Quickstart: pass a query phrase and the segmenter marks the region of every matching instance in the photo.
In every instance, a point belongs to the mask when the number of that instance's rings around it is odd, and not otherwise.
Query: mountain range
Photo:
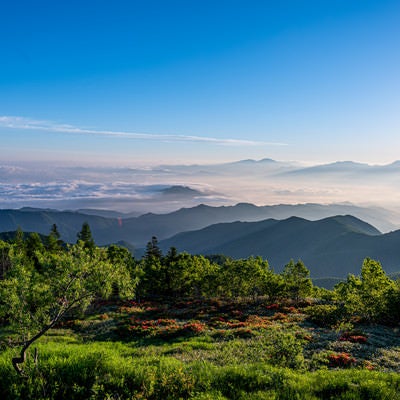
[[[216,223],[240,221],[245,222],[259,221],[272,218],[278,220],[294,216],[314,220],[336,215],[342,215],[347,214],[355,216],[375,226],[382,231],[394,230],[395,226],[391,224],[391,212],[381,208],[372,208],[360,207],[349,204],[333,204],[329,205],[311,204],[261,206],[245,203],[240,203],[234,206],[227,206],[215,207],[202,204],[191,208],[183,208],[173,212],[164,214],[157,214],[149,213],[134,217],[99,210],[81,211],[62,211],[47,209],[25,208],[17,210],[0,210],[0,232],[15,231],[18,227],[25,231],[34,231],[43,234],[48,234],[52,224],[56,224],[61,235],[61,239],[67,242],[75,242],[83,222],[88,222],[91,228],[94,239],[99,246],[124,241],[137,248],[142,247],[155,235],[160,241],[182,232],[200,229]]]
[[[0,210],[0,232],[14,231],[19,227],[25,232],[37,232],[41,234],[48,234],[52,224],[56,224],[63,240],[71,243],[75,242],[84,221],[88,222],[97,245],[116,243],[122,244],[133,252],[136,257],[140,257],[147,242],[155,235],[159,240],[160,248],[165,252],[171,247],[194,254],[223,254],[236,258],[243,258],[260,255],[268,260],[273,268],[279,272],[290,259],[302,259],[311,271],[313,278],[324,278],[329,277],[344,278],[349,273],[358,274],[364,257],[370,257],[381,261],[386,271],[391,274],[400,271],[400,230],[382,234],[370,221],[380,221],[381,225],[390,226],[390,212],[384,209],[359,207],[349,204],[339,204],[325,205],[313,204],[258,206],[251,204],[241,203],[234,206],[213,207],[204,205],[180,209],[172,213],[160,214],[149,213],[135,217],[125,216],[124,214],[92,210],[76,212],[45,209],[25,208],[17,210]]]
[[[363,261],[367,256],[380,261],[387,273],[394,273],[400,270],[400,230],[385,234],[381,234],[375,227],[350,215],[330,217],[315,221],[311,221],[294,216],[284,220],[269,219],[257,222],[239,222],[215,224],[200,230],[182,233],[159,243],[160,247],[164,252],[171,247],[175,247],[180,251],[203,255],[222,254],[236,258],[246,258],[250,256],[261,256],[267,259],[276,272],[280,272],[290,259],[301,259],[310,270],[313,278],[332,277],[345,278],[349,273],[358,274]]]

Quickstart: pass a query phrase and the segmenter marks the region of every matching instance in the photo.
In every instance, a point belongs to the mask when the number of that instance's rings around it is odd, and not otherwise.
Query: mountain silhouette
[[[160,247],[164,251],[173,246],[180,251],[187,251],[193,254],[222,254],[236,258],[245,258],[259,255],[267,259],[272,267],[277,271],[281,271],[286,263],[291,259],[301,259],[310,270],[313,277],[346,277],[348,273],[358,274],[364,258],[369,257],[381,261],[386,271],[392,273],[400,270],[400,230],[382,235],[377,229],[361,220],[350,215],[330,217],[315,221],[311,221],[297,217],[293,217],[283,220],[270,219],[257,222],[240,222],[216,224],[200,230],[178,234],[166,240],[160,241]]]

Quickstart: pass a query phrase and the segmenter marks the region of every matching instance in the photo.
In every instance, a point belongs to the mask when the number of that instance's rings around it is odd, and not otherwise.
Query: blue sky
[[[79,1],[4,1],[1,6],[0,47],[0,162],[40,160],[59,163],[138,164],[219,162],[239,159],[268,157],[280,160],[296,160],[314,163],[348,159],[372,163],[389,163],[399,158],[400,138],[400,23],[400,2],[392,0],[238,1],[150,1],[91,0]]]

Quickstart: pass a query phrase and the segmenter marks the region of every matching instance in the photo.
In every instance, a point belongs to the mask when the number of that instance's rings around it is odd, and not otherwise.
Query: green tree
[[[275,273],[271,270],[268,270],[264,278],[264,283],[262,287],[262,294],[267,296],[270,301],[274,301],[280,298],[284,297],[285,291],[285,282],[282,275]]]
[[[34,266],[38,269],[40,268],[40,264],[39,257],[40,259],[40,254],[44,252],[45,248],[42,242],[41,238],[38,233],[31,233],[28,237],[25,242],[26,255],[28,259],[32,262],[33,262]]]
[[[170,296],[174,297],[185,296],[199,296],[205,294],[215,295],[216,281],[216,265],[212,265],[209,260],[202,256],[194,256],[187,253],[178,253],[176,249],[172,246],[165,257],[160,256],[161,253],[153,240],[148,246],[148,250],[138,266],[142,273],[139,285],[139,294],[147,296]]]
[[[145,296],[157,296],[162,295],[163,291],[163,285],[165,281],[163,274],[164,273],[162,264],[160,258],[149,256],[151,257],[143,257],[139,263],[138,268],[140,272],[140,280],[138,288],[138,294],[140,297]]]
[[[203,256],[191,256],[189,264],[188,272],[188,276],[190,277],[190,290],[189,295],[200,296],[209,296],[207,297],[215,296],[217,291],[217,284],[218,280],[217,278],[220,270],[220,266],[218,264],[210,262],[211,261]],[[189,278],[184,277],[184,279],[189,279]]]
[[[59,251],[62,247],[62,242],[60,239],[60,234],[58,231],[57,225],[53,224],[51,228],[50,232],[46,239],[45,243],[47,251]]]
[[[361,305],[360,302],[360,289],[362,285],[361,279],[353,274],[348,274],[346,282],[341,282],[335,285],[334,292],[336,293],[338,300],[344,302],[344,308],[348,318],[355,313],[360,312]]]
[[[84,244],[84,248],[91,250],[95,249],[95,244],[89,224],[85,221],[82,225],[81,231],[77,234],[78,241],[82,241]]]
[[[109,296],[116,284],[122,296],[131,296],[133,292],[128,269],[123,263],[111,264],[108,258],[106,250],[95,247],[90,254],[85,248],[84,242],[80,242],[59,253],[45,252],[38,255],[41,266],[41,271],[26,263],[25,255],[15,245],[9,252],[11,267],[6,273],[4,279],[0,281],[0,316],[6,318],[15,330],[18,338],[10,344],[20,347],[20,355],[12,360],[14,368],[21,375],[25,374],[21,365],[25,362],[27,352],[31,345],[42,336],[66,315],[78,310],[85,310],[90,303],[98,296],[105,297]]]
[[[155,258],[160,260],[162,256],[162,252],[158,245],[158,240],[156,236],[153,236],[151,240],[147,243],[146,248],[145,258],[147,259],[151,259]]]
[[[301,260],[298,260],[295,264],[293,260],[289,260],[291,261],[285,265],[282,275],[284,282],[285,286],[285,290],[288,296],[293,299],[297,302],[301,299],[311,295],[313,287],[312,282],[310,278],[310,272]]]
[[[380,263],[367,257],[363,262],[360,278],[350,274],[345,282],[341,283],[335,287],[335,290],[341,300],[345,302],[345,307],[349,315],[357,314],[367,321],[378,321],[391,319],[390,311],[397,290],[395,282],[386,275]]]
[[[129,250],[123,247],[113,244],[107,247],[107,255],[108,259],[114,268],[127,268],[130,278],[127,283],[130,284],[133,289],[135,289],[139,282],[140,278],[140,271],[138,271],[137,265],[132,255]],[[119,287],[114,285],[114,295],[119,295]]]
[[[153,236],[146,246],[146,252],[139,264],[139,268],[142,273],[138,290],[139,295],[144,296],[148,295],[155,296],[165,295],[166,286],[166,271],[161,251],[159,247],[157,238]]]
[[[181,294],[184,289],[181,284],[179,284],[182,273],[181,269],[181,263],[178,262],[179,258],[177,250],[175,247],[171,247],[168,252],[163,261],[163,275],[165,278],[165,289],[165,294],[172,296],[176,296]]]
[[[16,231],[14,242],[17,247],[21,250],[25,250],[25,245],[24,234],[21,228],[19,226]]]
[[[253,296],[254,298],[258,295],[264,294],[267,288],[268,280],[272,274],[268,262],[260,257],[250,257],[247,259],[243,259],[235,260],[228,258],[222,266],[220,270],[219,281],[219,293],[229,297],[248,296]]]
[[[7,272],[10,268],[11,267],[11,263],[9,255],[10,248],[10,244],[3,241],[0,241],[0,280],[4,278]]]
[[[183,253],[177,253],[175,248],[171,248],[164,260],[166,281],[168,294],[176,297],[181,296],[196,296],[196,297],[212,293],[211,296],[216,293],[211,289],[215,287],[215,283],[213,286],[212,281],[216,282],[214,273],[215,267],[204,257],[191,255],[185,252]]]
[[[111,244],[111,245],[107,247],[107,254],[108,258],[113,264],[118,263],[122,263],[130,267],[132,267],[134,263],[134,260],[131,253],[130,254],[129,250],[124,247],[115,244]]]
[[[232,260],[232,258],[223,254],[214,254],[210,255],[205,255],[206,258],[212,263],[213,263],[217,264],[221,266],[225,264],[228,260]]]

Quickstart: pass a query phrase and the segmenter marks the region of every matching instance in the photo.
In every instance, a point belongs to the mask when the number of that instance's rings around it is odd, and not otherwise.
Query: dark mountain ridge
[[[95,232],[110,231],[115,231],[118,227],[118,219],[108,218],[95,215],[82,214],[77,212],[65,211],[29,209],[25,208],[20,210],[0,210],[0,232],[14,231],[19,228],[27,232],[37,232],[41,234],[47,235],[50,231],[52,224],[56,224],[63,240],[67,242],[75,242],[77,239],[77,234],[81,228],[84,221],[88,222],[95,237]]]
[[[350,214],[368,222],[382,230],[382,226],[387,230],[395,228],[389,223],[391,213],[383,209],[365,208],[347,204],[334,204],[330,205],[310,204],[261,206],[245,203],[240,203],[233,206],[213,207],[202,204],[192,208],[183,208],[167,214],[156,214],[150,213],[135,217],[125,218],[121,216],[113,218],[100,215],[94,215],[95,209],[87,213],[81,212],[33,209],[9,210],[0,210],[0,232],[13,231],[19,227],[24,231],[34,231],[45,235],[49,233],[52,224],[56,224],[63,240],[67,242],[75,242],[77,233],[81,228],[83,222],[88,222],[96,243],[100,245],[124,241],[136,247],[143,247],[152,236],[157,236],[159,240],[165,239],[182,232],[201,229],[216,223],[240,221],[259,221],[272,218],[278,220],[287,218],[294,215],[311,220],[316,220],[330,216],[344,214]]]
[[[291,259],[302,259],[311,271],[314,278],[332,276],[343,278],[349,273],[358,274],[364,258],[369,257],[381,261],[386,271],[390,273],[400,270],[400,231],[382,234],[374,227],[352,216],[347,215],[326,218],[321,220],[311,221],[296,217],[291,217],[285,220],[269,220],[257,222],[245,223],[239,222],[213,225],[198,231],[182,233],[171,238],[160,242],[160,246],[164,252],[173,245],[180,251],[186,251],[196,254],[222,254],[236,258],[245,258],[259,255],[267,259],[276,271],[281,271],[286,263]]]
[[[170,214],[158,215],[149,213],[136,218],[116,219],[71,212],[63,212],[51,210],[0,210],[0,232],[14,231],[19,227],[26,232],[36,232],[47,235],[52,224],[56,223],[64,241],[75,242],[84,220],[89,223],[97,245],[120,243],[134,251],[132,243],[139,243],[134,247],[143,247],[154,234],[160,239],[160,246],[165,252],[173,245],[180,251],[187,251],[193,254],[223,254],[237,258],[242,258],[259,255],[267,259],[276,271],[281,271],[284,265],[291,259],[302,259],[311,271],[313,278],[330,277],[345,278],[348,273],[358,274],[364,257],[371,257],[381,262],[388,273],[400,272],[400,230],[384,234],[369,224],[351,215],[338,215],[312,221],[304,218],[291,216],[285,219],[270,218],[259,221],[239,221],[210,224],[206,227],[202,226],[210,221],[233,218],[239,215],[256,219],[261,207],[243,203],[229,207],[212,207],[201,205],[192,209],[182,209]],[[282,213],[299,208],[281,205],[274,208]],[[302,209],[310,213],[314,205],[301,205]],[[191,226],[201,226],[200,229],[186,229]],[[141,252],[136,250],[135,255],[140,258]],[[315,205],[317,211],[325,206]]]

